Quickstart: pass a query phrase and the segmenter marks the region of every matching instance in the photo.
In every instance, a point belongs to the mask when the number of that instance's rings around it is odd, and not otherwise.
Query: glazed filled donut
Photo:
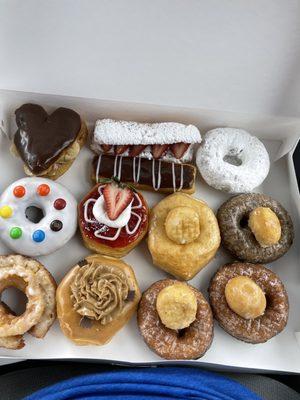
[[[55,251],[67,243],[75,233],[77,225],[77,208],[76,201],[71,193],[61,185],[52,181],[47,179],[33,177],[35,178],[24,178],[17,181],[10,185],[2,194],[0,198],[0,237],[5,244],[13,250],[24,255],[33,256],[45,255]]]
[[[9,256],[0,256],[0,294],[7,288],[13,286],[24,292],[27,297],[27,302],[25,312],[19,316],[15,316],[5,303],[1,301],[0,312],[0,346],[13,349],[17,349],[23,347],[24,343],[22,335],[27,332],[38,338],[43,338],[55,320],[56,316],[56,305],[55,300],[56,284],[51,274],[38,261],[18,255],[11,255]]]
[[[213,317],[210,307],[208,303],[200,292],[188,284],[174,280],[166,279],[155,283],[146,290],[143,294],[139,305],[137,317],[140,331],[147,345],[156,353],[161,357],[165,359],[197,359],[203,356],[210,346],[213,338]],[[165,289],[171,286],[179,285],[190,290],[195,298],[196,305],[194,318],[188,321],[183,321],[190,312],[190,307],[187,308],[188,304],[183,304],[183,307],[180,321],[175,321],[181,329],[171,329],[164,325],[160,318],[157,308],[157,300],[160,293]],[[181,294],[182,289],[180,286],[178,294],[169,300],[170,308],[175,303],[186,297],[186,293]],[[170,314],[170,310],[166,309],[166,315]],[[182,329],[182,325],[187,327]],[[175,328],[174,323],[171,327]],[[193,322],[187,326],[192,320]]]
[[[211,281],[209,291],[210,301],[214,316],[222,328],[237,339],[254,344],[265,342],[282,331],[287,324],[289,308],[288,299],[283,283],[276,274],[262,265],[246,263],[234,263],[225,265],[219,269]],[[239,315],[230,308],[225,295],[227,285],[229,281],[238,277],[246,277],[251,279],[262,291],[266,299],[265,311],[255,318],[244,317]],[[253,290],[249,291],[249,285],[246,294],[253,293]],[[256,299],[251,299],[252,304]],[[234,294],[237,295],[237,289]]]
[[[220,207],[217,214],[223,245],[233,256],[241,260],[256,263],[268,263],[273,261],[284,255],[293,243],[294,233],[292,221],[288,213],[279,202],[266,195],[257,193],[249,193],[232,197]],[[276,227],[273,221],[275,215],[279,224],[280,232],[276,242],[259,243],[260,238],[256,235],[257,228],[261,227],[265,236],[271,228]],[[256,213],[261,210],[272,212],[271,217],[263,218],[264,214],[257,216],[261,218],[257,220],[256,226],[249,224],[251,214]],[[273,229],[270,233],[274,232]]]
[[[231,193],[238,193],[251,191],[262,183],[268,174],[270,166],[270,162],[268,153],[262,142],[256,137],[241,129],[229,128],[217,128],[206,133],[204,141],[199,148],[197,153],[196,162],[201,175],[208,184],[216,189]]]
[[[177,278],[185,280],[190,280],[213,259],[220,245],[221,239],[217,220],[212,209],[203,201],[190,196],[184,193],[175,193],[166,197],[152,208],[150,216],[148,242],[148,247],[155,265],[161,268]]]

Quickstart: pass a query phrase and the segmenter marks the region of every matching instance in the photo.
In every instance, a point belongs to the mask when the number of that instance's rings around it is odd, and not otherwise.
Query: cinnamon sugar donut
[[[196,297],[197,305],[196,318],[189,327],[179,330],[168,329],[161,321],[156,308],[156,301],[159,294],[163,289],[171,285],[178,283],[178,281],[169,279],[165,279],[156,282],[149,287],[143,294],[139,305],[137,317],[140,331],[147,345],[162,358],[171,360],[180,359],[197,359],[203,356],[210,346],[213,338],[213,316],[209,304],[198,290],[185,283],[181,283],[187,285],[193,292]]]
[[[287,324],[289,309],[288,297],[283,284],[276,274],[262,265],[258,264],[244,263],[235,262],[237,263],[227,264],[221,267],[212,278],[209,289],[210,302],[213,312],[215,318],[224,330],[237,339],[253,344],[262,343],[267,341],[282,331]],[[243,318],[232,310],[227,303],[225,295],[225,289],[228,282],[232,279],[239,276],[249,277],[261,288],[265,295],[266,299],[266,307],[263,315],[256,318],[250,319]]]

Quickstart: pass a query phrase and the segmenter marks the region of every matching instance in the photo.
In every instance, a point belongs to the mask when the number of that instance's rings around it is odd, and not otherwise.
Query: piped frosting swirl
[[[101,265],[93,262],[81,267],[70,287],[72,300],[75,311],[84,317],[99,321],[102,325],[106,325],[119,316],[124,308],[130,289],[128,281],[125,273],[115,266]]]

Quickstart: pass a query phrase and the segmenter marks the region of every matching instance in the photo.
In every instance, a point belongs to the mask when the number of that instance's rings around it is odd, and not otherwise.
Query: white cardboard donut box
[[[292,155],[300,135],[300,119],[252,114],[244,114],[222,111],[173,107],[158,105],[108,101],[102,100],[1,90],[0,95],[0,180],[0,193],[12,182],[24,176],[22,162],[10,154],[9,149],[10,143],[9,139],[15,131],[14,112],[16,108],[26,102],[33,102],[43,105],[49,112],[60,106],[68,107],[77,111],[88,123],[91,129],[97,118],[110,118],[141,121],[173,121],[195,124],[202,133],[214,127],[227,126],[244,128],[264,141],[270,155],[271,163],[270,173],[258,191],[268,194],[283,204],[293,219],[296,235],[294,245],[286,255],[267,266],[279,275],[285,284],[289,296],[290,312],[288,324],[284,331],[264,344],[252,345],[236,340],[224,331],[215,323],[214,339],[211,347],[201,359],[194,361],[178,361],[171,364],[185,364],[210,367],[216,369],[246,369],[265,371],[279,371],[300,373],[300,345],[297,340],[296,332],[300,330],[300,274],[298,237],[299,232],[300,198],[292,159]],[[154,354],[144,343],[137,326],[136,317],[132,319],[106,346],[76,346],[63,335],[57,321],[43,340],[26,335],[26,346],[20,350],[0,349],[0,358],[16,359],[72,359],[134,364],[170,364]],[[38,258],[50,271],[59,283],[68,270],[90,253],[83,245],[79,232],[66,246],[50,255]],[[92,153],[86,146],[67,173],[57,180],[67,187],[79,201],[88,192],[92,185],[89,178]],[[142,291],[154,282],[167,276],[164,272],[153,266],[145,240],[124,259],[132,266]],[[221,247],[213,261],[208,264],[190,283],[201,290],[206,297],[209,281],[218,267],[231,260]],[[206,201],[215,211],[230,195],[215,190],[207,185],[198,174],[196,181],[196,191],[195,196]],[[158,202],[164,195],[145,191],[145,196],[150,206]],[[2,297],[14,308],[18,307],[18,298],[7,290]],[[0,243],[0,254],[7,254],[11,251]]]

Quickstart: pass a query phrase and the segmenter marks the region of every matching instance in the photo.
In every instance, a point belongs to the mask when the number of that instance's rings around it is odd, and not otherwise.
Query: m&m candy
[[[0,216],[5,219],[6,219],[11,217],[13,213],[13,209],[9,206],[4,206],[0,208]]]
[[[25,193],[26,193],[26,191],[25,187],[20,185],[21,186],[17,186],[13,189],[13,193],[15,197],[20,198],[24,197]]]
[[[63,226],[63,223],[59,220],[53,220],[50,225],[50,229],[55,232],[57,232],[61,230]]]
[[[37,230],[33,232],[32,237],[33,240],[38,243],[43,241],[45,238],[45,232],[42,230]]]
[[[40,184],[42,185],[39,185],[37,189],[37,193],[41,196],[46,196],[50,193],[50,189],[49,185],[45,184]]]
[[[66,206],[66,201],[64,199],[60,198],[59,198],[55,200],[54,204],[54,208],[58,210],[63,210]]]
[[[12,229],[11,227],[10,233],[10,237],[13,239],[19,239],[22,235],[22,229],[19,227],[13,227]]]

